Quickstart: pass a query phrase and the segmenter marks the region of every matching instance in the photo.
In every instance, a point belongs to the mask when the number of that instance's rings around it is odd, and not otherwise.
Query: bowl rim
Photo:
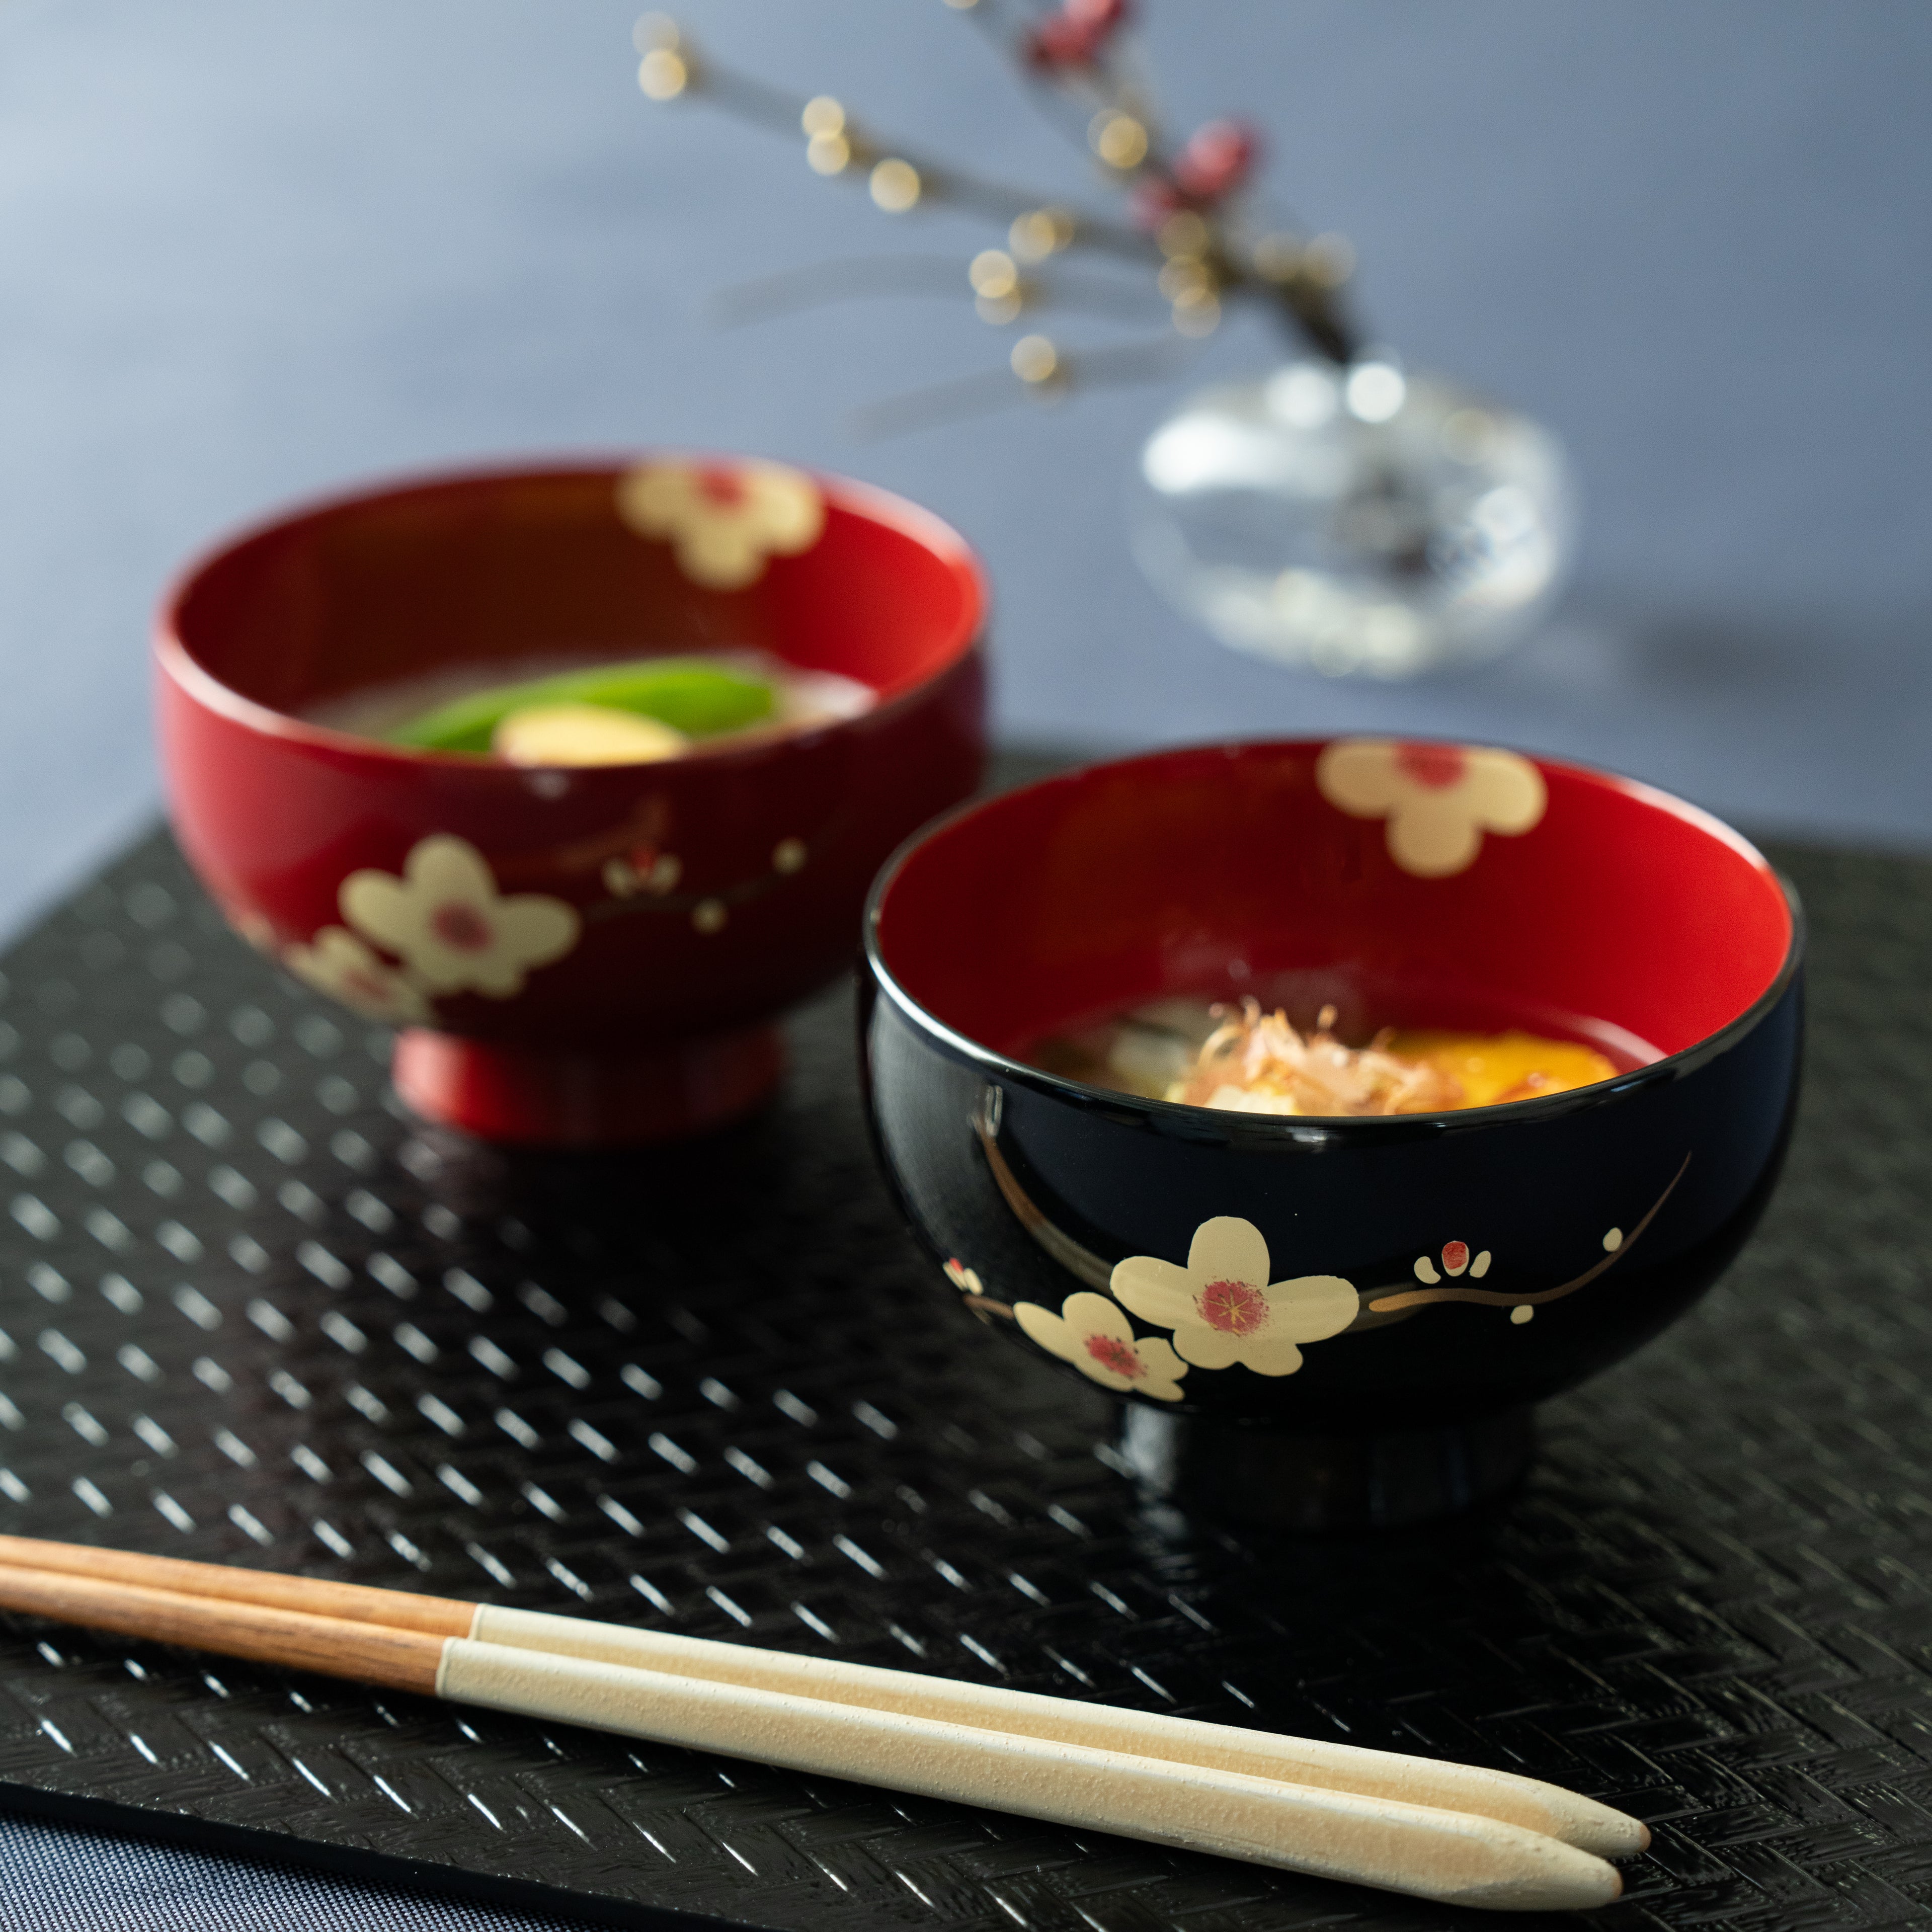
[[[904,841],[880,870],[868,893],[863,919],[863,956],[869,978],[906,1019],[949,1052],[989,1076],[1084,1110],[1127,1114],[1168,1138],[1265,1146],[1329,1144],[1340,1136],[1386,1139],[1440,1136],[1568,1114],[1678,1080],[1740,1043],[1780,1004],[1803,968],[1808,932],[1802,904],[1792,882],[1739,832],[1712,814],[1658,788],[1594,766],[1518,750],[1540,768],[1611,785],[1690,824],[1763,868],[1780,891],[1792,924],[1786,952],[1769,983],[1746,1009],[1698,1041],[1613,1078],[1550,1095],[1466,1108],[1400,1114],[1280,1116],[1245,1113],[1147,1098],[1070,1079],[1002,1054],[950,1027],[912,996],[885,963],[880,934],[884,900],[898,875],[920,847],[976,814],[1018,796],[1080,782],[1094,774],[1190,754],[1317,749],[1330,743],[1385,734],[1336,734],[1326,737],[1210,740],[1162,747],[1120,758],[1089,760],[1042,778],[967,801],[923,826]],[[1400,742],[1464,746],[1460,740],[1405,737]]]
[[[428,491],[544,480],[617,476],[644,462],[772,463],[778,459],[745,452],[694,449],[680,446],[543,459],[496,459],[397,472],[371,482],[316,492],[234,526],[196,549],[167,580],[157,602],[151,629],[152,653],[156,670],[194,702],[267,737],[391,764],[475,772],[513,770],[518,776],[553,770],[584,776],[584,766],[504,766],[486,755],[395,745],[302,718],[246,696],[203,666],[182,638],[178,622],[184,604],[207,574],[236,553],[288,528],[322,522],[345,512]],[[837,734],[890,716],[921,699],[983,644],[991,611],[991,589],[982,562],[964,537],[936,514],[890,490],[806,465],[798,465],[834,504],[904,534],[947,566],[964,592],[964,608],[943,662],[910,687],[857,714],[751,740],[695,746],[676,763],[752,761],[781,749],[810,747]],[[597,768],[610,772],[629,772],[649,761]]]

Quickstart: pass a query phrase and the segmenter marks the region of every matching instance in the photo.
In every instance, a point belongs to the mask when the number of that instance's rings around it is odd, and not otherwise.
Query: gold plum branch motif
[[[811,843],[797,836],[787,836],[775,843],[764,872],[702,892],[679,892],[685,874],[682,860],[645,835],[627,838],[623,850],[603,859],[598,874],[610,898],[588,908],[584,917],[593,921],[636,912],[675,913],[686,916],[694,932],[709,938],[723,931],[734,912],[802,872],[809,858],[825,850],[838,828],[836,820],[820,828]]]
[[[703,938],[722,932],[735,909],[803,870],[813,848],[795,836],[780,839],[770,853],[769,869],[755,878],[704,894],[677,894],[683,868],[676,856],[634,839],[626,853],[604,860],[599,874],[610,898],[580,912],[564,900],[542,893],[502,894],[488,861],[467,840],[440,832],[418,841],[406,855],[400,876],[374,868],[358,869],[342,882],[337,900],[343,923],[323,926],[308,940],[278,948],[266,922],[244,914],[230,915],[244,935],[305,984],[369,1020],[395,1026],[434,1024],[437,998],[466,992],[504,1000],[520,994],[530,972],[562,959],[578,945],[586,921],[637,910],[681,914]]]
[[[1512,1294],[1438,1282],[1413,1290],[1372,1292],[1366,1306],[1372,1312],[1385,1315],[1399,1314],[1424,1306],[1455,1302],[1510,1309],[1512,1322],[1520,1323],[1530,1320],[1536,1307],[1570,1295],[1593,1282],[1624,1257],[1647,1229],[1682,1180],[1692,1159],[1688,1152],[1662,1193],[1628,1234],[1616,1226],[1607,1230],[1601,1238],[1602,1258],[1579,1275],[1555,1287],[1535,1293]],[[1463,1248],[1464,1244],[1455,1243],[1444,1251],[1445,1260],[1452,1249]],[[1416,1270],[1419,1280],[1427,1282],[1419,1262]],[[1486,1269],[1472,1267],[1472,1276],[1487,1272]]]
[[[1628,1254],[1674,1192],[1690,1162],[1688,1153],[1657,1200],[1628,1233],[1613,1226],[1602,1236],[1602,1258],[1574,1278],[1544,1291],[1514,1293],[1466,1285],[1489,1276],[1494,1256],[1456,1238],[1412,1265],[1417,1286],[1360,1290],[1342,1276],[1313,1274],[1274,1282],[1266,1240],[1253,1223],[1238,1216],[1214,1216],[1196,1228],[1184,1265],[1150,1256],[1130,1256],[1111,1268],[1047,1220],[1012,1174],[983,1108],[974,1121],[998,1186],[1023,1227],[1052,1258],[1109,1292],[1084,1289],[1066,1297],[1058,1312],[1028,1301],[1010,1304],[992,1298],[977,1271],[956,1257],[946,1262],[944,1272],[980,1318],[1010,1318],[1036,1344],[1108,1389],[1173,1402],[1184,1398],[1180,1383],[1192,1367],[1216,1372],[1239,1365],[1265,1377],[1292,1376],[1304,1365],[1304,1346],[1406,1318],[1423,1307],[1456,1301],[1507,1310],[1514,1327],[1532,1322],[1538,1307],[1579,1292]],[[1168,1331],[1171,1340],[1136,1336],[1127,1314]]]

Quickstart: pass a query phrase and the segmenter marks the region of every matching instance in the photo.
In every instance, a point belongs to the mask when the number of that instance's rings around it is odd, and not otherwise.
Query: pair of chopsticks
[[[1642,1851],[1648,1832],[1636,1819],[1560,1787],[1504,1772],[577,1618],[84,1546],[0,1535],[0,1609],[831,1776],[1454,1903],[1503,1910],[1587,1909],[1618,1897],[1621,1880],[1606,1858]]]

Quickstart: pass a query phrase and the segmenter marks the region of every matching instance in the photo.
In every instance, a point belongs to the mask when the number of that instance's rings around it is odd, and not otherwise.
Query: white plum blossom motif
[[[407,856],[402,878],[376,869],[358,870],[344,881],[338,899],[345,920],[362,934],[402,958],[410,976],[428,992],[440,995],[472,990],[498,999],[512,998],[521,990],[528,970],[554,962],[572,950],[581,925],[575,910],[561,900],[536,893],[500,896],[490,866],[473,846],[454,835],[434,834],[418,842]]]
[[[332,926],[320,929],[310,943],[291,945],[280,956],[284,968],[308,985],[371,1020],[394,1024],[419,1024],[432,1017],[429,1004],[422,989],[400,971],[379,958],[362,940],[342,926]]]
[[[1528,832],[1541,820],[1546,806],[1546,787],[1537,766],[1517,754],[1494,748],[1374,739],[1332,741],[1319,754],[1316,773],[1318,788],[1328,802],[1354,817],[1387,818],[1387,848],[1396,865],[1414,877],[1441,878],[1460,873],[1475,861],[1486,831],[1513,836]]]
[[[1034,1342],[1108,1389],[1174,1402],[1183,1396],[1178,1381],[1187,1371],[1167,1342],[1157,1337],[1138,1339],[1119,1307],[1100,1294],[1082,1291],[1066,1298],[1058,1316],[1037,1304],[1020,1303],[1013,1310],[1018,1326]]]
[[[1195,1233],[1185,1268],[1146,1255],[1129,1257],[1114,1267],[1110,1283],[1114,1295],[1136,1316],[1174,1330],[1174,1346],[1181,1358],[1197,1366],[1217,1370],[1238,1363],[1264,1376],[1293,1374],[1303,1365],[1300,1345],[1336,1336],[1354,1322],[1360,1309],[1357,1291],[1347,1280],[1328,1274],[1269,1282],[1270,1256],[1264,1238],[1251,1222],[1235,1216],[1217,1216],[1202,1223]]]
[[[639,465],[623,475],[616,485],[616,507],[622,521],[640,535],[670,542],[680,568],[691,581],[714,590],[736,590],[761,577],[770,554],[796,554],[812,548],[824,531],[825,514],[823,495],[810,476],[769,462],[744,462],[727,466],[665,463]]]

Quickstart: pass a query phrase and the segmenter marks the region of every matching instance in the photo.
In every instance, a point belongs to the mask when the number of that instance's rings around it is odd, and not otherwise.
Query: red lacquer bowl
[[[160,741],[173,824],[185,854],[232,925],[291,970],[367,1017],[400,1026],[394,1071],[403,1098],[424,1116],[502,1141],[578,1145],[663,1138],[712,1127],[757,1105],[782,1066],[772,1019],[849,965],[867,883],[898,842],[976,785],[984,752],[983,578],[963,540],[920,508],[866,487],[744,459],[650,457],[635,462],[442,476],[326,502],[249,532],[194,566],[161,607],[156,645]],[[394,747],[305,721],[303,714],[375,683],[496,659],[520,665],[545,651],[629,654],[748,647],[872,686],[879,701],[857,717],[660,764],[547,770]]]

